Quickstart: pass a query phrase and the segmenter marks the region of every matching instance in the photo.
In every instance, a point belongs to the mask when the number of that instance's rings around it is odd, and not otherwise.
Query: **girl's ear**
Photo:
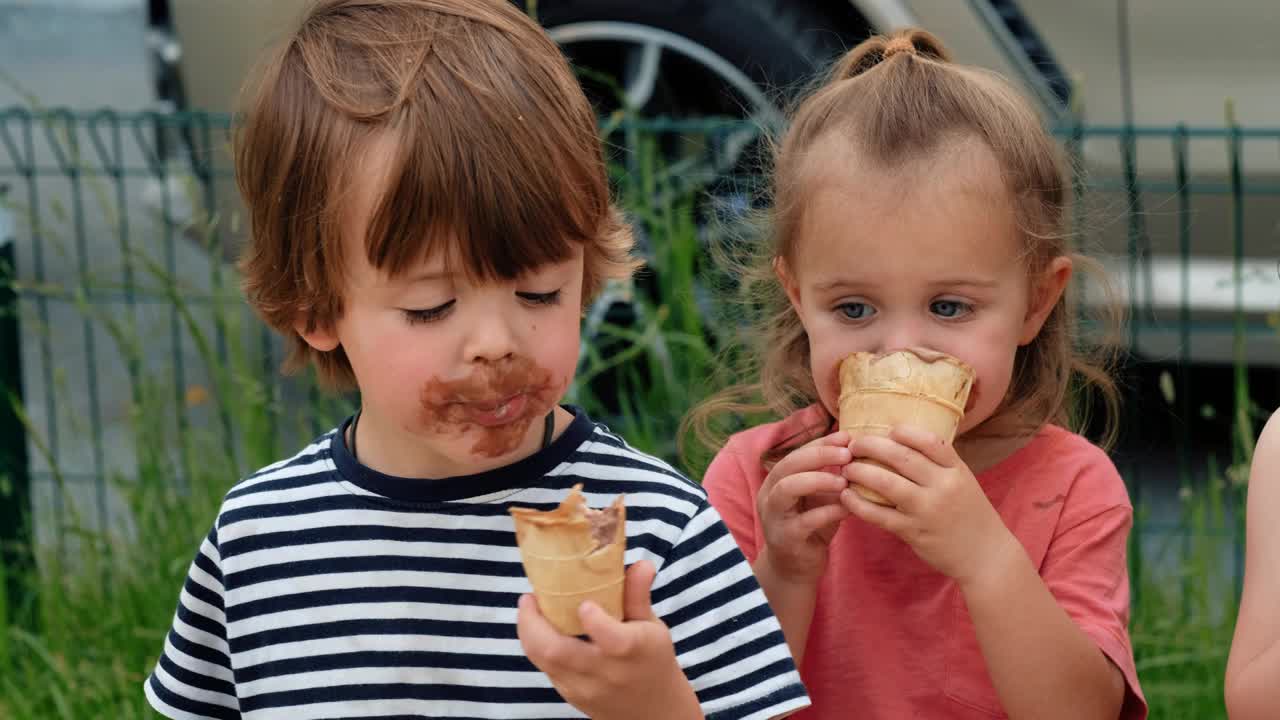
[[[1059,256],[1049,263],[1048,267],[1037,277],[1033,279],[1027,311],[1019,338],[1019,346],[1029,345],[1039,333],[1048,317],[1062,296],[1073,274],[1073,260],[1066,256]]]
[[[294,324],[294,328],[298,335],[310,346],[319,352],[330,352],[337,348],[340,343],[335,330],[331,328],[323,328],[309,327],[308,320],[299,317]]]
[[[799,289],[784,258],[780,256],[776,256],[773,261],[773,269],[781,284],[793,308],[798,313],[800,309],[799,298]]]

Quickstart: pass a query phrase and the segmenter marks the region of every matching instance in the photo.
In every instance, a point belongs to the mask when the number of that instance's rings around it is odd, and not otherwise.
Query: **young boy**
[[[762,718],[782,715],[809,704],[776,621],[736,545],[700,488],[560,401],[576,370],[581,312],[606,280],[631,273],[631,237],[611,203],[593,113],[558,49],[534,22],[505,0],[323,0],[261,68],[236,139],[238,180],[251,215],[253,239],[242,264],[248,298],[268,323],[292,339],[291,368],[313,363],[328,386],[359,388],[361,410],[293,457],[265,468],[232,488],[193,563],[162,655],[144,690],[153,708],[171,718],[384,718],[433,717]],[[522,568],[508,506],[554,508],[578,482],[594,508],[626,493],[628,549],[623,622],[590,604],[580,610],[589,640],[558,634],[539,612]]]

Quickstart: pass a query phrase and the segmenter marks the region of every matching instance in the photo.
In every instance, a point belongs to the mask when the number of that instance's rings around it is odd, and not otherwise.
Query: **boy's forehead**
[[[510,281],[578,257],[598,226],[599,198],[567,193],[560,171],[547,164],[503,170],[472,156],[467,147],[442,147],[440,138],[420,127],[391,125],[375,131],[351,144],[338,172],[335,210],[342,229],[342,253],[347,264],[360,263],[389,280],[401,282],[407,277],[449,273],[464,281]]]
[[[344,229],[349,234],[356,230],[362,235],[369,227],[378,204],[386,194],[393,165],[394,142],[387,133],[380,133],[359,144],[352,154],[345,169],[340,170],[340,177],[336,179],[339,185],[335,190],[335,196],[340,198]]]
[[[499,285],[509,281],[480,277],[473,273],[466,272],[447,261],[442,252],[428,252],[418,261],[396,271],[389,268],[380,269],[371,267],[366,260],[361,263],[372,276],[371,280],[374,285],[385,288],[444,287],[479,287]],[[530,267],[520,273],[520,278],[536,278],[545,273],[557,272],[566,266],[578,266],[583,262],[583,254],[580,246],[568,257],[559,262]]]
[[[348,167],[340,172],[339,187],[335,191],[343,232],[343,252],[352,260],[359,258],[369,263],[371,234],[379,230],[375,226],[375,216],[380,206],[396,190],[392,186],[396,154],[400,147],[392,132],[383,131],[358,144],[352,153]],[[438,229],[422,227],[417,237],[400,238],[400,242],[420,243],[421,252],[409,262],[385,275],[398,278],[411,273],[416,275],[445,274],[447,261],[442,251],[432,249],[432,245],[449,245],[453,243],[432,243],[430,235],[439,235]]]

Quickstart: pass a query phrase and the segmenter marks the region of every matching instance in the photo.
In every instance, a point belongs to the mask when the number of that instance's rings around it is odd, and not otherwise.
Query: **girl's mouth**
[[[478,425],[485,427],[495,427],[504,425],[522,417],[528,402],[528,395],[524,393],[520,393],[495,401],[472,402],[464,406],[468,419]]]

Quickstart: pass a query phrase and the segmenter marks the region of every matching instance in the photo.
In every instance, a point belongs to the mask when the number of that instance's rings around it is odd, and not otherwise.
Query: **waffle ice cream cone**
[[[622,620],[623,598],[624,558],[626,540],[624,499],[621,495],[608,508],[597,510],[588,509],[579,484],[574,486],[560,506],[550,511],[513,507],[508,510],[514,518],[517,542],[526,574],[531,583],[541,612],[560,632],[570,635],[584,634],[578,616],[578,607],[585,600],[593,600],[614,618]]]
[[[888,435],[894,426],[911,425],[933,433],[949,443],[953,441],[964,412],[974,378],[973,370],[963,362],[945,354],[920,350],[904,350],[885,354],[855,353],[841,362],[840,370],[839,426],[853,437],[865,434]],[[882,505],[891,505],[881,495],[855,484],[852,488],[866,499]]]

